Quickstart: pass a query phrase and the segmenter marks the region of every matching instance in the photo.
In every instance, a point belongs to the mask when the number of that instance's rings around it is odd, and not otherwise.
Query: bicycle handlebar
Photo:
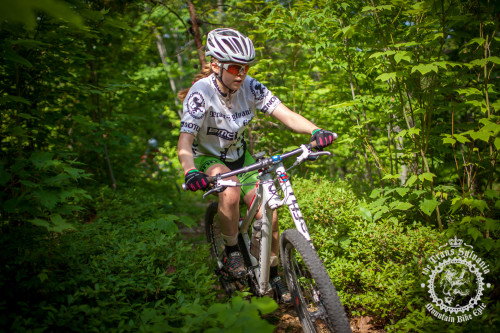
[[[256,170],[262,169],[264,168],[280,162],[288,158],[299,154],[304,151],[302,147],[303,146],[310,151],[318,145],[313,141],[298,148],[280,155],[275,155],[267,158],[263,158],[254,163],[244,167],[221,174],[214,176],[207,176],[207,179],[210,184],[216,183],[218,179],[223,179],[227,178],[244,173],[250,172]],[[311,152],[307,157],[317,157],[323,155],[330,155],[330,152],[326,151],[321,151],[317,152]],[[181,187],[185,190],[189,190],[184,183]],[[335,139],[337,138],[337,134],[334,132]]]

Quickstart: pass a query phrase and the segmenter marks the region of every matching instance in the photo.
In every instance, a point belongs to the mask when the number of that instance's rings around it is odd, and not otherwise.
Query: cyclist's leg
[[[278,257],[279,249],[279,225],[277,215],[277,211],[273,211],[272,232],[272,239],[271,252],[271,256]],[[245,203],[249,208],[254,198],[256,191],[256,187],[245,194],[244,199]],[[262,207],[261,207],[256,215],[256,219],[260,219],[262,216]],[[276,266],[278,263],[276,260]]]
[[[237,245],[237,239],[239,215],[239,206],[241,189],[238,187],[228,187],[222,192],[218,194],[219,200],[218,211],[218,215],[222,234],[231,238],[225,240],[228,241],[227,245],[232,246]],[[211,176],[231,171],[222,161],[214,157],[204,156],[200,156],[195,159],[195,164],[200,171]],[[236,176],[229,178],[230,179],[237,182],[238,180]]]
[[[254,198],[257,188],[256,186],[258,179],[258,174],[257,170],[252,172],[246,173],[238,176],[240,183],[245,184],[249,184],[251,185],[242,186],[242,195],[245,203],[249,208]],[[271,265],[277,265],[278,261],[277,259],[279,251],[279,226],[277,216],[277,212],[275,211],[273,212],[272,235],[271,256],[276,258],[273,263],[273,260]],[[248,151],[246,151],[245,156],[244,167],[251,164],[256,162],[255,161]],[[261,206],[256,216],[256,219],[260,219],[262,216],[262,208]]]
[[[238,187],[228,187],[225,191],[218,193],[219,201],[217,214],[222,238],[224,239],[226,256],[224,262],[230,273],[235,277],[240,277],[244,275],[245,270],[242,257],[238,245],[238,233],[239,211],[239,206],[241,189]],[[231,170],[219,160],[211,157],[201,157],[195,159],[195,164],[199,170],[210,176],[214,176],[220,173],[224,173]],[[238,181],[237,177],[232,177],[231,180]]]

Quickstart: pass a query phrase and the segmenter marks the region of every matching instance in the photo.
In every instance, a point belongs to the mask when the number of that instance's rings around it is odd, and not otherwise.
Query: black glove
[[[194,191],[201,190],[205,190],[209,185],[209,183],[206,175],[203,173],[195,169],[194,169],[190,171],[185,175],[185,183],[189,190]]]
[[[317,145],[315,148],[318,150],[322,150],[325,147],[333,143],[333,142],[336,138],[335,134],[329,131],[321,129],[316,129],[312,134],[310,142],[316,141]]]

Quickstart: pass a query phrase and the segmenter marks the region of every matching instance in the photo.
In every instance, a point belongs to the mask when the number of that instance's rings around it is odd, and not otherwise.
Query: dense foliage
[[[207,250],[177,236],[178,226],[193,226],[202,215],[203,203],[193,205],[201,196],[180,193],[179,185],[183,180],[175,153],[181,108],[175,93],[189,86],[199,67],[197,29],[202,36],[217,26],[231,26],[249,35],[255,42],[259,60],[249,73],[268,86],[285,104],[322,127],[340,133],[331,158],[298,167],[294,172],[299,200],[315,234],[317,246],[351,316],[368,315],[382,328],[407,331],[444,326],[422,308],[428,295],[419,287],[422,265],[439,244],[456,234],[474,247],[490,267],[489,282],[494,286],[482,297],[489,311],[468,326],[453,326],[454,331],[492,328],[499,324],[499,177],[498,52],[500,47],[498,5],[490,0],[270,1],[252,0],[168,1],[56,0],[11,2],[0,0],[0,202],[2,258],[0,325],[8,331],[37,330],[169,330],[194,331],[231,325],[250,329],[271,329],[257,314],[273,311],[273,303],[235,298],[226,304],[217,303],[206,261]],[[256,117],[247,136],[251,151],[281,152],[309,140],[306,136],[290,133],[270,118]],[[147,141],[154,137],[160,142],[159,151],[152,154]],[[283,226],[290,222],[283,216]]]

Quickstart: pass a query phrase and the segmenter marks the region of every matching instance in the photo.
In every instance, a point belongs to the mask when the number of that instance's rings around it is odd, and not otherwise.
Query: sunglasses
[[[248,71],[250,67],[250,65],[242,65],[225,63],[223,64],[219,63],[219,66],[225,69],[226,70],[231,74],[235,75],[242,74],[246,74]]]

